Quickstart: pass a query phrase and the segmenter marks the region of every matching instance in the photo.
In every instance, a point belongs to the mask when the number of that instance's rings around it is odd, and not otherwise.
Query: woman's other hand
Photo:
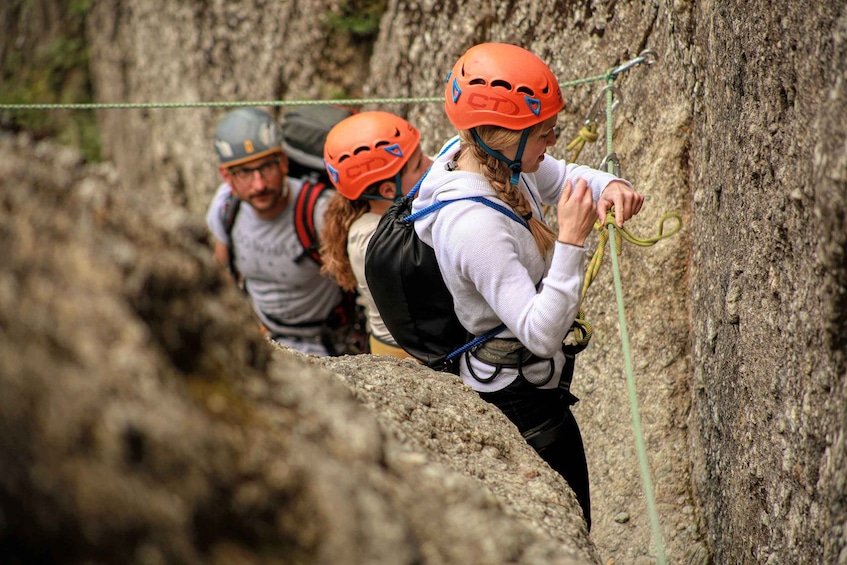
[[[563,189],[557,207],[557,214],[559,230],[557,240],[561,242],[577,246],[582,246],[596,219],[596,210],[591,190],[584,179],[579,178],[574,187],[569,180]]]

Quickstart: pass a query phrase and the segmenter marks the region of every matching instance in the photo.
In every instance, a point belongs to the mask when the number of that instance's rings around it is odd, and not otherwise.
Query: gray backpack
[[[355,113],[339,106],[323,104],[319,105],[306,105],[295,107],[283,116],[282,127],[282,146],[289,159],[289,177],[309,180],[312,184],[321,183],[329,185],[330,181],[326,172],[323,159],[324,144],[329,130],[337,123]]]

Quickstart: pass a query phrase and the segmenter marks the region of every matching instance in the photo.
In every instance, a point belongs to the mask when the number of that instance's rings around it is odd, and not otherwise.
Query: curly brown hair
[[[329,201],[324,218],[324,223],[321,235],[320,253],[323,263],[321,272],[335,278],[341,288],[348,291],[356,290],[357,282],[352,269],[347,251],[348,234],[351,225],[371,208],[366,200],[362,199],[351,201],[337,192]]]
[[[525,217],[531,213],[530,203],[518,187],[509,182],[512,173],[507,164],[486,152],[477,142],[469,130],[461,130],[459,134],[462,145],[462,151],[470,151],[470,155],[482,165],[483,175],[496,191],[499,198],[513,209],[520,217]],[[500,152],[518,143],[523,132],[495,126],[480,126],[475,128],[477,134],[488,147]],[[533,216],[529,221],[530,230],[542,255],[546,255],[553,247],[556,240],[556,234],[547,224]],[[531,128],[530,135],[534,134],[543,126],[543,122]]]

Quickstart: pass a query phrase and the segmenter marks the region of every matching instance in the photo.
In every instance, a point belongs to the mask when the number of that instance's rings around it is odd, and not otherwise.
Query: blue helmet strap
[[[402,176],[403,168],[395,175],[395,179],[396,191],[395,196],[393,200],[396,202],[402,200],[404,196],[402,188]]]
[[[374,195],[362,194],[359,198],[359,199],[370,200],[377,200],[394,201],[396,200],[392,198],[388,198],[381,195]]]
[[[384,200],[396,202],[403,199],[404,197],[402,190],[402,170],[395,175],[394,180],[396,190],[394,198],[385,197],[379,194],[363,194],[358,198],[369,200]],[[380,186],[384,181],[380,181]]]
[[[510,184],[517,186],[519,183],[522,165],[521,160],[530,131],[530,128],[525,128],[522,133],[518,148],[516,152],[515,161],[509,164],[509,167],[512,171],[512,175],[510,179]]]
[[[514,160],[509,159],[501,153],[491,148],[485,144],[477,133],[475,128],[471,128],[470,131],[478,145],[487,153],[493,157],[507,164],[512,173],[510,179],[510,183],[517,186],[519,182],[522,164],[521,160],[529,134],[531,128],[527,128],[522,131],[521,137]]]

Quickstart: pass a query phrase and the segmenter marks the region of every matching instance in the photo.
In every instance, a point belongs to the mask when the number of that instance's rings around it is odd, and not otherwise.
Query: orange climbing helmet
[[[565,105],[557,79],[548,66],[532,52],[515,45],[499,43],[484,43],[469,48],[457,61],[446,80],[445,109],[450,122],[459,130],[467,130],[484,125],[492,125],[514,130],[522,130],[538,124],[558,113]]]
[[[397,194],[401,196],[399,177],[404,166],[419,145],[421,135],[419,131],[405,120],[391,113],[379,111],[365,111],[344,119],[329,130],[324,147],[324,162],[331,181],[341,195],[351,200],[357,200],[367,188],[375,183],[394,177],[398,187]]]

